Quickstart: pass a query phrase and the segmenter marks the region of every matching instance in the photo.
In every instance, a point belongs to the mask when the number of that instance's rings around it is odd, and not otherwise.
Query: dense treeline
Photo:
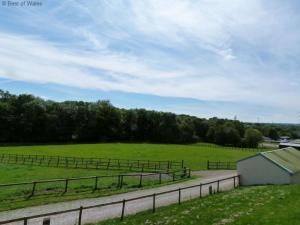
[[[55,102],[24,94],[20,95],[14,95],[0,90],[0,142],[20,143],[31,142],[41,143],[60,142],[113,142],[117,141],[128,142],[183,143],[191,143],[199,141],[205,141],[225,145],[249,147],[256,147],[258,142],[262,140],[261,127],[253,128],[253,125],[249,125],[236,121],[214,118],[208,120],[186,115],[178,115],[171,113],[152,111],[141,109],[134,109],[128,110],[116,108],[107,101],[90,102],[76,101]]]

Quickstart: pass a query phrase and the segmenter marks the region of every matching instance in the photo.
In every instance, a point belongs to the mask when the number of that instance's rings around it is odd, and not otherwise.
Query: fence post
[[[65,186],[64,193],[66,193],[68,188],[68,184],[69,180],[67,178],[65,181]]]
[[[159,184],[163,183],[162,182],[162,174],[163,173],[159,172]]]
[[[139,187],[142,187],[142,174],[140,174],[140,178]]]
[[[94,190],[97,190],[98,188],[98,176],[95,176],[95,183]]]
[[[120,186],[121,189],[123,185],[123,177],[125,176],[121,175]]]
[[[156,209],[156,204],[155,206],[156,201],[155,203],[156,199],[156,195],[154,192],[153,197],[153,213],[154,213]]]
[[[179,188],[178,191],[178,204],[181,204],[181,188]]]
[[[202,183],[200,183],[199,189],[199,193],[200,193],[199,197],[202,198]]]
[[[118,182],[117,186],[119,189],[120,185],[120,181],[121,179],[119,174],[118,176]]]
[[[184,166],[184,160],[182,160],[181,164],[181,168],[185,167]]]
[[[188,178],[192,177],[191,176],[191,169],[189,167],[189,171]]]
[[[207,169],[209,170],[210,169],[209,164],[209,159],[207,162]]]
[[[175,181],[175,172],[173,172],[173,181]]]
[[[110,165],[111,158],[110,160],[109,158],[107,165],[107,169],[109,169]]]
[[[122,206],[121,219],[122,221],[124,219],[125,205],[126,200],[124,199],[123,198]]]
[[[236,181],[235,176],[233,177],[234,183],[234,189],[236,186]]]
[[[24,218],[24,225],[27,225],[28,223],[28,219],[26,218]]]
[[[83,208],[82,205],[79,209],[79,214],[78,221],[78,225],[81,225],[82,215]]]
[[[220,181],[218,179],[217,184],[217,193],[219,193],[219,188],[220,184],[219,186]]]
[[[36,182],[33,182],[33,184],[32,191],[30,197],[34,195],[35,190],[36,186]]]

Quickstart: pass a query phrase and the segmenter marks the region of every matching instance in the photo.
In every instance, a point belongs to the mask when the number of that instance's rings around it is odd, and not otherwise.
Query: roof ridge
[[[283,151],[287,150],[291,148],[297,150],[294,148],[289,146],[289,147],[282,148],[270,150],[268,151],[260,152],[260,154],[264,154],[278,151]]]
[[[292,147],[285,147],[287,148],[278,149],[270,151],[264,152],[261,155],[266,158],[270,160],[284,169],[293,174],[297,171],[300,171],[299,166],[300,165],[295,165],[295,161],[299,161],[300,157],[295,154],[291,153],[294,151],[298,151],[298,150]],[[291,158],[288,157],[290,156]]]

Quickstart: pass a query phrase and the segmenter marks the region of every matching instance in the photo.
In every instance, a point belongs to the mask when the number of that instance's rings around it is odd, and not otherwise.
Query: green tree
[[[279,135],[276,129],[274,128],[270,128],[268,137],[274,140],[278,140],[279,139]]]
[[[263,136],[261,132],[259,130],[252,128],[247,128],[245,132],[244,142],[246,145],[246,147],[255,148],[257,148],[260,141],[261,142],[263,140]]]

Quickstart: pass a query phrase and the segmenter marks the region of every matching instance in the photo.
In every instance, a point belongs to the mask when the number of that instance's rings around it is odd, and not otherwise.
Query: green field
[[[261,186],[246,188],[240,188],[232,191],[185,202],[180,205],[173,205],[156,209],[156,213],[149,212],[143,212],[127,217],[121,222],[119,218],[98,223],[96,225],[137,225],[157,225],[161,224],[172,225],[233,225],[300,225],[300,185],[293,185],[291,186]]]
[[[186,166],[194,170],[205,169],[207,160],[235,161],[244,157],[257,153],[256,149],[252,151],[246,150],[241,150],[238,148],[232,149],[234,148],[223,147],[211,144],[174,145],[168,144],[133,144],[112,143],[108,144],[91,144],[57,145],[24,146],[0,147],[0,153],[23,154],[55,155],[65,156],[113,158],[126,159],[164,160],[177,160],[179,161],[184,160]]]
[[[118,187],[118,174],[127,174],[127,171],[110,171],[102,170],[80,169],[75,169],[46,167],[15,165],[7,164],[9,165],[0,165],[1,176],[0,179],[0,184],[14,183],[38,180],[42,179],[67,178],[77,177],[115,175],[114,177],[100,177],[97,181],[97,190],[95,190],[95,178],[80,180],[72,180],[68,181],[68,191],[64,194],[65,186],[65,180],[48,183],[40,183],[36,184],[34,195],[30,196],[33,188],[33,184],[26,184],[18,186],[0,187],[0,211],[30,206],[77,199],[84,198],[97,197],[131,191],[144,188],[148,188],[163,185],[170,183],[174,183],[172,180],[172,176],[163,176],[160,184],[158,176],[154,175],[151,177],[144,177],[142,180],[142,187],[140,187],[140,176],[126,177],[128,176],[123,177],[122,188]],[[175,182],[181,182],[189,178],[180,178],[177,175]]]
[[[60,145],[22,146],[7,146],[0,147],[0,153],[20,154],[57,155],[62,156],[85,157],[97,157],[108,158],[131,159],[156,160],[184,160],[186,166],[195,170],[206,169],[206,160],[234,161],[247,156],[257,153],[257,150],[251,151],[237,149],[227,148],[209,144],[178,145],[156,144],[126,144],[114,143],[112,144],[92,144]],[[93,180],[89,181],[73,182],[70,185],[70,191],[65,194],[61,194],[64,186],[63,182],[59,184],[54,184],[49,188],[42,185],[38,185],[37,190],[44,195],[38,195],[30,198],[24,197],[29,195],[33,185],[29,185],[21,188],[12,188],[8,192],[0,188],[0,210],[3,210],[60,201],[83,198],[100,196],[138,189],[138,178],[132,179],[126,178],[124,187],[121,190],[115,187],[117,182],[116,178],[100,180],[99,185],[104,189],[97,191],[91,191],[94,184]],[[0,184],[38,180],[42,179],[65,178],[85,176],[106,175],[111,175],[123,173],[127,173],[127,171],[113,171],[86,169],[77,169],[18,165],[8,164],[0,164]],[[157,181],[144,181],[144,188],[158,185]],[[58,191],[58,193],[53,193],[53,190]],[[3,201],[8,197],[12,197],[7,200]]]

